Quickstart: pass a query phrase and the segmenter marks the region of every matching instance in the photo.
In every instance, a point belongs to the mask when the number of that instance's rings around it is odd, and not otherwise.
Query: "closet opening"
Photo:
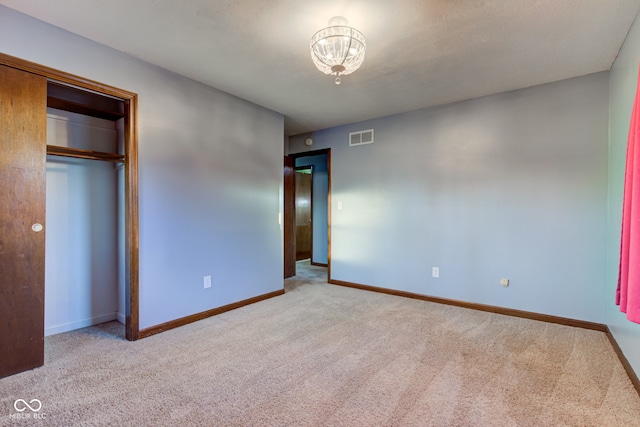
[[[50,80],[47,84],[46,237],[45,250],[45,336],[116,320],[125,325],[127,339],[137,339],[137,325],[131,325],[129,279],[131,275],[130,266],[127,194],[127,129],[128,105],[124,100],[86,89]]]
[[[124,172],[121,151],[123,137],[121,120],[115,121],[53,108],[47,108],[47,146],[49,147],[46,164],[45,297],[45,336],[116,320],[125,323],[124,308],[125,283],[124,270]],[[87,151],[108,153],[113,158],[97,159],[85,158]]]

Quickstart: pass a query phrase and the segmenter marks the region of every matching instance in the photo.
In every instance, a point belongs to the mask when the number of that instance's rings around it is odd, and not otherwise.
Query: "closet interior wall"
[[[123,162],[73,157],[73,151],[82,152],[123,154],[124,132],[124,119],[113,120],[47,107],[47,140],[48,152],[68,151],[66,156],[47,154],[46,181],[47,185],[46,210],[47,225],[45,255],[45,335],[50,335],[114,320],[125,321],[125,291],[124,174]]]

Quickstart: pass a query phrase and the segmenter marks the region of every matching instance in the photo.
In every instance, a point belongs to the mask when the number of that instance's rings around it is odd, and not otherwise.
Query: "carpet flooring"
[[[107,426],[640,426],[640,399],[603,333],[335,286],[326,283],[326,270],[299,262],[299,275],[285,281],[286,294],[134,342],[124,341],[122,325],[112,322],[45,338],[46,366],[0,380],[0,425]],[[39,412],[17,411],[14,406],[17,399],[37,399],[43,404]]]

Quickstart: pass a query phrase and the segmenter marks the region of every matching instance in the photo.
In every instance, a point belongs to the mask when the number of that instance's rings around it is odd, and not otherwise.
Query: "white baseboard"
[[[51,326],[45,326],[45,336],[55,335],[56,334],[61,333],[94,325],[106,322],[115,320],[119,320],[117,312],[113,312],[93,317],[67,323]]]
[[[124,314],[124,313],[117,312],[117,318],[116,320],[122,324],[125,324],[126,322],[126,318]]]

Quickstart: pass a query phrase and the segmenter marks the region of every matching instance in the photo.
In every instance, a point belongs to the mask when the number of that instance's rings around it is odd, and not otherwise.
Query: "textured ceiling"
[[[290,135],[530,86],[605,70],[610,68],[640,7],[640,0],[324,0],[310,1],[288,0],[0,0],[1,4],[142,59],[284,114],[286,134]],[[368,47],[364,65],[337,87],[331,78],[316,70],[309,56],[309,38],[335,15],[343,16],[366,36]]]

